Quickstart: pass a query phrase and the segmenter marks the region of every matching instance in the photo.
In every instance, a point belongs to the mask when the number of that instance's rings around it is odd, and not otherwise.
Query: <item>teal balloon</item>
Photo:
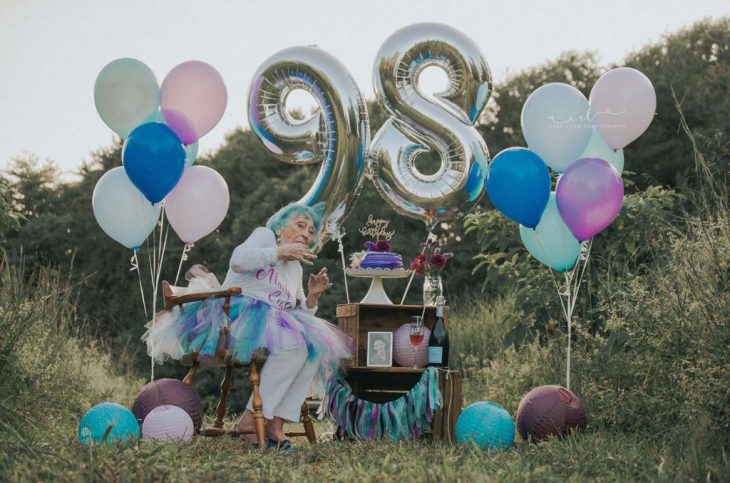
[[[588,158],[597,158],[604,159],[614,166],[619,174],[622,174],[624,167],[624,154],[622,149],[613,150],[608,145],[597,130],[594,129],[589,142],[585,150],[579,157],[579,159]]]
[[[158,110],[160,101],[160,89],[155,76],[151,69],[141,61],[131,58],[120,58],[111,62],[104,67],[97,77],[94,87],[94,100],[97,111],[104,122],[124,140],[133,129],[144,122]]]
[[[483,449],[507,449],[513,444],[515,437],[515,424],[509,412],[501,406],[492,402],[477,402],[464,409],[458,418],[455,431],[457,442],[463,445],[474,444]]]
[[[561,217],[557,207],[556,194],[552,191],[547,205],[537,226],[533,229],[520,225],[519,231],[523,243],[531,255],[542,263],[559,272],[571,269],[574,265],[580,253],[580,243],[573,235]]]
[[[198,150],[198,142],[196,142],[188,145],[184,145],[185,157],[185,168],[189,168],[193,165],[197,158]]]
[[[125,407],[111,402],[104,402],[95,406],[85,413],[79,422],[78,433],[79,441],[86,445],[139,439],[141,435],[139,423],[133,413]]]
[[[149,122],[155,122],[165,124],[166,122],[164,116],[160,110],[157,110],[149,116],[141,123],[139,124],[143,124]]]

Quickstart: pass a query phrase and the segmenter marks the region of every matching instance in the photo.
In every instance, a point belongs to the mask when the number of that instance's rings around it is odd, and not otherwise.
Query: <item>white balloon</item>
[[[127,176],[123,167],[117,167],[110,170],[101,177],[95,186],[92,198],[92,205],[95,218],[103,231],[113,239],[128,248],[135,249],[139,248],[146,238],[153,230],[159,218],[161,208],[160,204],[152,204],[144,196],[131,182]]]
[[[217,228],[225,217],[229,206],[229,193],[227,185],[223,177],[213,169],[205,166],[191,166],[185,170],[182,177],[171,193],[165,198],[165,211],[171,225],[182,241],[186,243],[192,243],[207,235]]]
[[[601,135],[611,149],[621,149],[637,138],[647,129],[654,117],[656,108],[656,93],[650,80],[641,72],[632,68],[622,67],[609,71],[599,78],[591,91],[589,100],[591,116],[595,128]]]
[[[525,102],[521,115],[521,124],[524,137],[530,149],[538,154],[552,170],[559,172],[564,171],[570,164],[578,159],[590,140],[593,127],[589,119],[589,105],[584,95],[575,87],[562,83],[548,83],[532,92]]]
[[[194,427],[192,419],[185,410],[173,405],[161,405],[152,410],[145,418],[142,425],[142,438],[146,440],[169,441],[190,441],[194,434]]]

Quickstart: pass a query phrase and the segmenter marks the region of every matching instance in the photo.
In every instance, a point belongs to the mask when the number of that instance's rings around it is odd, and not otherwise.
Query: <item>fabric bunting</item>
[[[324,413],[332,418],[338,426],[340,435],[356,439],[380,440],[386,437],[396,441],[408,438],[416,438],[425,432],[430,431],[430,424],[434,415],[442,406],[442,397],[438,387],[438,369],[427,367],[418,383],[405,395],[395,400],[384,403],[377,403],[361,399],[354,395],[349,385],[343,380],[333,381],[329,386],[325,400],[322,405]]]

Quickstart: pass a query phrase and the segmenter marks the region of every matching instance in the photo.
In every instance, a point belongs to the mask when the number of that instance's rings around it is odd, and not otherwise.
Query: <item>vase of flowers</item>
[[[410,268],[415,271],[418,276],[424,275],[423,292],[423,305],[436,305],[436,297],[443,295],[443,284],[441,275],[441,271],[446,265],[449,258],[453,257],[453,253],[441,251],[440,247],[436,246],[436,241],[429,241],[418,245],[422,247],[422,252],[410,262]]]

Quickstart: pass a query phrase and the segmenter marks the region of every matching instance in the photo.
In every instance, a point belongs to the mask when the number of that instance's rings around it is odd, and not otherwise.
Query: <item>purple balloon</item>
[[[563,220],[576,238],[581,242],[589,239],[611,224],[618,214],[622,205],[624,190],[621,177],[614,167],[606,160],[598,158],[582,158],[569,165],[558,181],[556,191],[557,206]]]

